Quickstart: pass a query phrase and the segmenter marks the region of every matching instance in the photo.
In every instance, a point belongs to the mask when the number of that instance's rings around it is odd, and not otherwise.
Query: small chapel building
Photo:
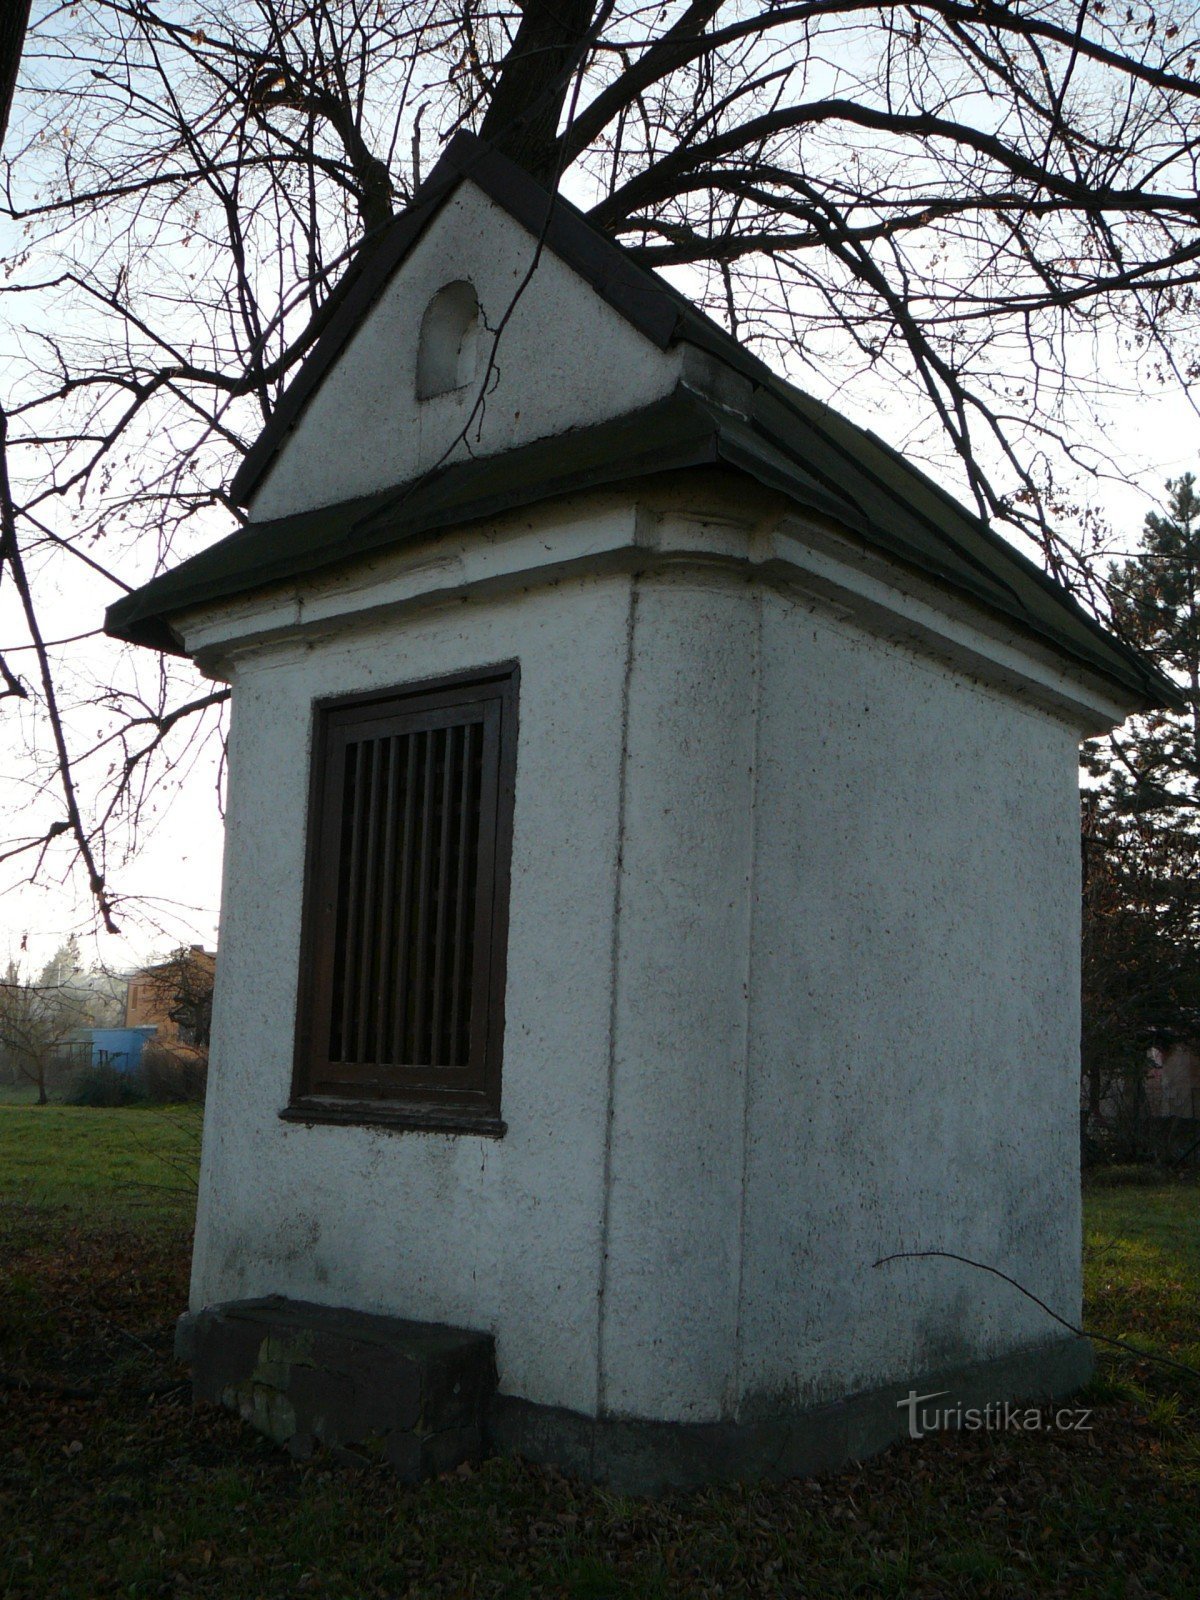
[[[180,1330],[199,1393],[235,1406],[294,1449],[384,1454],[413,1476],[484,1448],[516,1451],[631,1488],[824,1467],[907,1433],[909,1392],[947,1391],[947,1404],[1063,1395],[1086,1377],[1089,1349],[1010,1283],[934,1251],[995,1267],[1071,1324],[1080,1319],[1078,742],[1171,697],[1171,687],[1007,543],[879,440],[791,386],[584,219],[474,137],[459,134],[409,209],[347,270],[318,341],[233,483],[247,526],[110,607],[111,634],[192,660],[232,689],[225,879],[190,1311]]]

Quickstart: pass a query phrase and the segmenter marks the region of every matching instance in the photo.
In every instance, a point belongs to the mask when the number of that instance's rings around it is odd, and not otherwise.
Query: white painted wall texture
[[[819,1400],[1034,1344],[1057,1331],[1011,1288],[947,1262],[871,1265],[891,1250],[946,1248],[997,1265],[1071,1318],[1078,1311],[1076,734],[1067,721],[897,641],[787,584],[729,556],[762,547],[761,534],[725,527],[720,562],[702,555],[716,535],[699,514],[671,520],[670,561],[656,559],[646,520],[627,505],[587,519],[553,509],[527,538],[546,552],[553,577],[463,591],[435,606],[353,617],[369,590],[330,579],[295,611],[268,596],[231,623],[197,616],[189,627],[235,684],[226,883],[192,1307],[273,1292],[495,1331],[503,1391],[587,1414],[702,1421]],[[285,1123],[295,1006],[311,703],[316,697],[418,680],[517,657],[522,668],[501,1139]],[[461,536],[487,558],[503,565],[505,538],[487,528]],[[629,570],[587,571],[597,552],[625,545]]]
[[[398,485],[445,461],[490,454],[625,413],[670,393],[681,369],[681,352],[662,353],[592,291],[576,274],[468,181],[449,199],[413,248],[308,404],[250,507],[254,519],[265,520]],[[477,381],[414,405],[421,320],[431,298],[448,282],[467,276],[482,308]],[[513,305],[491,371],[492,336]],[[487,404],[471,420],[484,378]]]
[[[603,1142],[627,596],[620,585],[583,583],[550,606],[540,597],[432,615],[406,628],[366,630],[314,650],[287,648],[245,664],[235,678],[221,989],[215,1008],[211,1077],[192,1305],[271,1292],[471,1326],[505,1327],[504,1377],[519,1393],[533,1388],[553,1402],[584,1409],[594,1405],[597,1279],[603,1194]],[[513,863],[503,1110],[510,1127],[504,1140],[297,1125],[278,1120],[289,1094],[298,958],[307,781],[305,754],[314,697],[420,679],[519,656],[522,665],[521,726]]]
[[[1078,816],[1076,732],[1046,715],[773,594],[764,596],[746,1164],[741,1389],[765,1403],[783,1394],[810,1401],[1053,1337],[1050,1321],[1011,1287],[953,1262],[915,1261],[874,1268],[877,1258],[899,1250],[945,1249],[1005,1270],[1069,1319],[1078,1320],[1080,1267],[1078,1148]]]

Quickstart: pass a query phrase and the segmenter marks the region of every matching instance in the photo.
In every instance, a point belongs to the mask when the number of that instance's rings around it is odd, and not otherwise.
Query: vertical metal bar
[[[453,1047],[443,1051],[442,1046],[446,961],[445,943],[450,920],[448,914],[449,908],[452,830],[453,824],[453,782],[456,750],[459,745],[461,728],[452,725],[445,730],[444,739],[445,752],[439,824],[438,868],[434,939],[430,1026],[430,1066],[437,1066],[450,1061]]]
[[[383,823],[385,834],[383,863],[380,884],[381,904],[373,1060],[379,1063],[389,1062],[391,1008],[395,1005],[396,964],[393,947],[395,859],[397,839],[401,820],[397,813],[397,799],[401,754],[405,744],[394,735],[388,739],[388,782]]]
[[[426,1065],[428,1061],[426,1037],[428,944],[431,891],[431,855],[436,765],[435,752],[442,743],[445,729],[430,730],[428,735],[418,871],[417,914],[414,985],[414,1010],[411,1063],[415,1065]]]
[[[360,742],[353,746],[353,789],[348,818],[343,814],[343,837],[348,819],[350,833],[348,868],[346,882],[346,908],[342,934],[343,952],[340,1014],[341,1026],[339,1057],[344,1061],[353,1060],[353,1008],[357,971],[358,950],[356,942],[360,877],[361,835],[360,818],[362,810],[363,793],[364,745]]]
[[[470,722],[464,726],[460,793],[456,883],[453,928],[451,994],[449,1028],[448,1063],[456,1066],[465,1065],[464,1004],[469,1008],[470,992],[464,985],[470,974],[470,931],[468,920],[470,905],[470,879],[472,875],[473,838],[477,823],[475,814],[473,772],[476,725]]]
[[[408,996],[412,958],[411,919],[413,884],[413,867],[415,858],[417,793],[422,759],[428,740],[428,734],[412,733],[405,737],[407,760],[403,825],[401,832],[401,879],[397,928],[397,959],[395,965],[395,1004],[392,1021],[392,1062],[398,1065],[408,1064],[407,1037],[409,1011]]]
[[[359,970],[356,1000],[355,1059],[360,1062],[369,1062],[373,1019],[372,996],[378,956],[378,923],[380,895],[378,873],[382,788],[382,759],[387,747],[385,739],[374,739],[368,744],[369,772],[366,788],[364,826],[365,836],[363,885],[360,900]]]
[[[295,1082],[311,1093],[314,1067],[319,1075],[321,1064],[340,1059],[340,977],[341,901],[345,892],[343,838],[348,781],[348,756],[345,741],[318,723],[314,745],[314,783],[310,799],[306,905],[312,907],[311,936],[311,965],[302,997],[309,1003],[298,1018],[298,1046],[302,1037],[306,1060]],[[316,780],[321,762],[325,767]]]
[[[474,837],[476,852],[472,901],[473,935],[470,950],[472,1003],[470,1012],[467,1063],[473,1077],[483,1073],[487,1057],[487,1047],[497,995],[491,975],[494,950],[495,872],[499,818],[500,748],[501,708],[495,699],[484,706],[480,734],[481,744],[478,783],[478,828]]]

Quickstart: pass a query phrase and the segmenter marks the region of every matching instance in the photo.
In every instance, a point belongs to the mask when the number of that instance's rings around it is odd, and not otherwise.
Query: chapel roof
[[[642,335],[664,352],[682,343],[698,347],[748,386],[749,404],[732,407],[683,385],[664,398],[624,415],[490,455],[454,461],[407,482],[349,501],[249,524],[108,607],[106,629],[115,636],[173,653],[182,650],[170,620],[182,612],[327,569],[423,535],[577,492],[641,481],[700,466],[733,469],[844,530],[887,558],[965,597],[1134,696],[1146,707],[1176,703],[1177,691],[1150,663],[1102,627],[1055,581],[885,442],[782,379],[666,282],[642,266],[560,195],[553,195],[476,137],[462,132],[453,139],[410,207],[362,246],[322,311],[322,332],[229,486],[232,499],[246,504],[266,477],[313,395],[416,242],[461,182],[470,181],[564,262]]]

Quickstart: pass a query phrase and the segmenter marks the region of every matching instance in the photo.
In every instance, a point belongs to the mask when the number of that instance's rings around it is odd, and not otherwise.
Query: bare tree
[[[646,265],[684,273],[687,290],[740,334],[834,395],[846,386],[918,395],[982,514],[1032,534],[1056,574],[1093,594],[1098,528],[1085,521],[1066,539],[1071,476],[1106,469],[1089,417],[1102,365],[1120,358],[1126,383],[1189,386],[1195,379],[1199,31],[1192,4],[1110,6],[1103,0],[766,0],[674,0],[534,0],[485,8],[470,0],[385,7],[362,0],[198,0],[187,16],[145,0],[97,0],[82,9],[41,1],[34,11],[4,178],[8,214],[25,232],[6,287],[15,372],[8,402],[9,475],[0,479],[4,562],[15,596],[12,637],[0,634],[0,704],[34,706],[47,734],[27,824],[0,853],[30,871],[67,849],[81,858],[102,918],[111,925],[120,909],[112,873],[156,776],[216,723],[222,697],[177,666],[86,656],[89,684],[72,669],[72,635],[94,631],[94,616],[57,636],[43,625],[47,594],[66,564],[116,591],[235,523],[221,487],[320,330],[329,293],[352,249],[376,236],[455,128],[468,125],[575,202]]]
[[[22,979],[16,964],[10,961],[0,983],[0,1047],[16,1075],[36,1087],[40,1106],[47,1103],[47,1074],[75,1032],[85,1024],[88,1012],[86,992],[74,980],[78,974],[77,949],[67,943],[53,957],[35,982]]]

